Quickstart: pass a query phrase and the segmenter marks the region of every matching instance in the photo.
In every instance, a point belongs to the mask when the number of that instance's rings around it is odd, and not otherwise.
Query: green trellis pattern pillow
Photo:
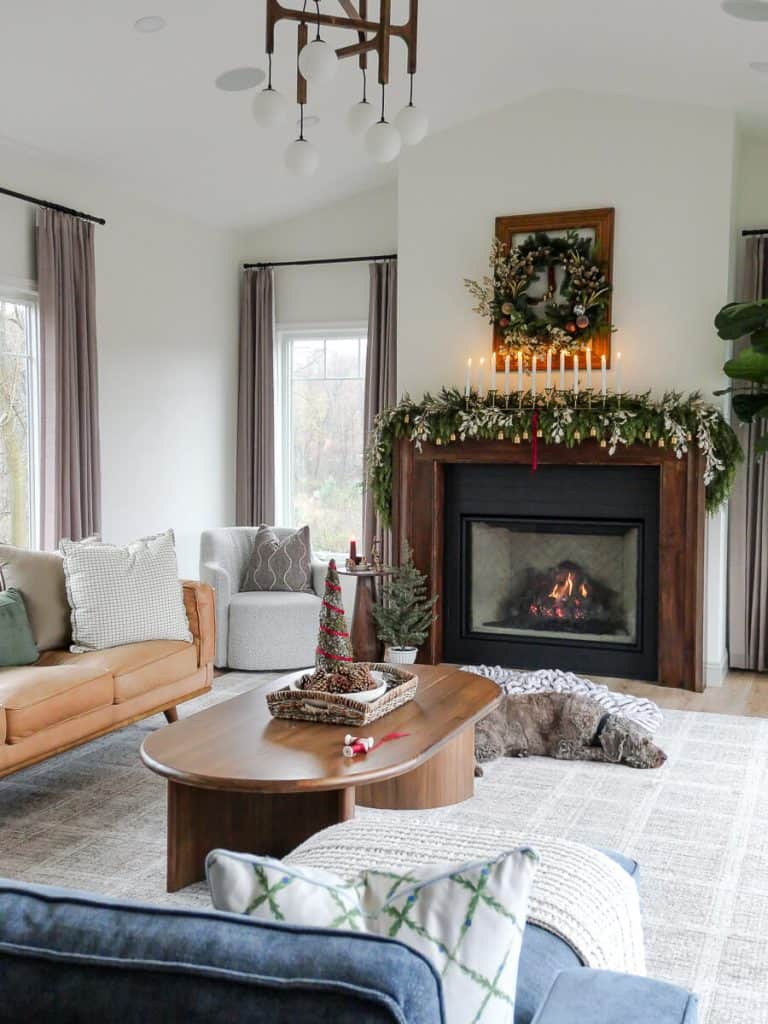
[[[212,903],[220,910],[244,914],[261,920],[367,932],[401,941],[430,959],[442,978],[448,1024],[512,1024],[519,957],[530,889],[540,859],[533,849],[520,848],[491,859],[459,865],[432,865],[414,868],[405,873],[368,870],[347,881],[323,870],[294,867],[273,859],[215,850],[208,855],[206,867]]]

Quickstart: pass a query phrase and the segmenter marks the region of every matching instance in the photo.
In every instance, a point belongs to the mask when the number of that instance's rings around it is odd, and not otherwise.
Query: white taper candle
[[[523,354],[521,349],[517,356],[517,389],[518,393],[523,393]]]
[[[505,396],[509,396],[510,392],[510,368],[511,358],[508,353],[505,358],[504,367],[504,392]]]
[[[616,352],[615,377],[615,390],[617,394],[622,394],[621,369],[621,352]]]
[[[586,387],[590,392],[592,389],[592,358],[591,347],[586,347]]]
[[[537,391],[537,354],[534,352],[532,356],[531,385],[532,396],[535,398]]]
[[[552,384],[552,349],[551,347],[547,349],[546,368],[546,377],[545,386],[547,391],[551,390]]]
[[[485,357],[481,357],[479,361],[478,376],[478,392],[481,396],[484,382]]]
[[[566,382],[566,372],[565,368],[566,358],[566,354],[564,350],[560,350],[559,390],[563,391],[565,390]]]
[[[579,392],[579,355],[577,351],[573,357],[573,370],[574,374],[573,381],[573,391],[574,397],[577,397]]]
[[[602,353],[601,358],[601,393],[604,399],[607,395],[607,378],[606,355]]]
[[[472,364],[472,359],[471,357],[467,359],[466,375],[465,380],[465,397],[469,397],[471,390]]]

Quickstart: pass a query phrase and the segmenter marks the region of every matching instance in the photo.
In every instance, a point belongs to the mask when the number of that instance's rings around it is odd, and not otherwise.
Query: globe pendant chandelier
[[[258,125],[268,128],[279,126],[288,118],[290,106],[286,98],[272,86],[272,58],[274,53],[276,24],[284,20],[298,23],[297,68],[297,102],[299,106],[299,136],[285,151],[285,165],[291,173],[308,176],[315,172],[319,163],[319,151],[305,135],[305,108],[308,102],[309,86],[322,86],[332,80],[342,59],[357,57],[362,79],[362,98],[349,109],[346,119],[348,130],[354,135],[363,136],[366,152],[375,162],[386,163],[398,158],[402,145],[417,145],[428,132],[428,116],[414,104],[414,76],[417,70],[418,0],[409,0],[409,17],[404,25],[393,24],[391,20],[391,0],[378,0],[378,20],[369,17],[369,0],[337,0],[343,12],[336,14],[322,13],[320,0],[314,0],[314,10],[308,10],[307,0],[300,9],[287,8],[277,0],[267,0],[266,29],[266,50],[269,68],[267,85],[255,98],[253,112]],[[393,38],[402,40],[406,48],[406,69],[410,79],[409,101],[390,123],[386,117],[386,90],[390,80],[390,49]],[[373,52],[377,54],[381,102],[375,106],[367,99],[368,54]],[[321,30],[326,27],[349,30],[357,35],[357,41],[334,50],[322,37]]]

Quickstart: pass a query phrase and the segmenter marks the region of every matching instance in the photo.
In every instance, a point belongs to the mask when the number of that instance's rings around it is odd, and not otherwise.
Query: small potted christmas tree
[[[419,646],[423,644],[436,617],[434,607],[438,597],[427,597],[427,577],[413,565],[411,549],[406,541],[403,545],[400,565],[388,582],[383,585],[381,598],[372,609],[378,637],[386,646],[385,661],[395,664],[410,664],[415,662]]]

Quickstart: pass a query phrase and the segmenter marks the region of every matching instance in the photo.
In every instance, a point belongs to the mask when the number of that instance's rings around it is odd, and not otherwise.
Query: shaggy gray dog
[[[636,768],[652,768],[661,766],[667,760],[664,752],[654,744],[646,731],[620,715],[607,713],[595,700],[576,694],[547,692],[542,693],[506,696],[495,710],[477,724],[475,736],[475,757],[478,765],[502,757],[548,756],[560,759],[600,761],[626,765]],[[482,774],[482,769],[478,767],[475,774]]]

